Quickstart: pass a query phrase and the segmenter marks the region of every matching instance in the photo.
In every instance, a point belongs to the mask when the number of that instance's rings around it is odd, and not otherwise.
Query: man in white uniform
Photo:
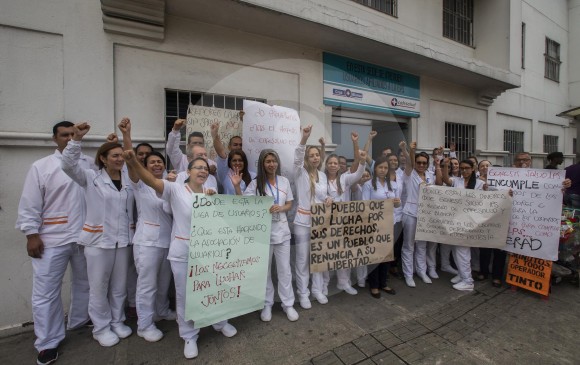
[[[28,255],[32,258],[33,278],[32,303],[34,327],[36,337],[35,346],[38,352],[37,364],[49,364],[57,360],[58,354],[58,346],[65,336],[64,313],[61,296],[62,281],[69,262],[72,270],[71,305],[69,310],[67,328],[74,329],[89,323],[88,309],[89,291],[86,262],[83,247],[76,244],[85,219],[85,200],[82,188],[67,176],[61,169],[62,152],[73,135],[73,124],[65,121],[56,124],[53,128],[53,140],[57,145],[56,151],[51,155],[34,162],[27,175],[19,207],[16,227],[26,235]],[[83,168],[95,168],[91,158],[82,154],[79,163]]]

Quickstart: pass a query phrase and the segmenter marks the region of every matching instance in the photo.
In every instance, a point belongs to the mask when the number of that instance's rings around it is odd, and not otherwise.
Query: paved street
[[[449,283],[450,275],[445,273],[430,286],[417,280],[417,289],[407,288],[402,281],[395,279],[391,285],[399,291],[396,296],[384,295],[378,300],[371,297],[366,290],[361,290],[357,296],[350,296],[344,293],[331,294],[327,306],[313,302],[313,309],[306,311],[299,308],[300,320],[294,323],[289,322],[279,307],[274,308],[272,322],[261,323],[258,312],[231,320],[240,333],[231,340],[209,328],[202,330],[198,343],[200,354],[196,360],[186,361],[183,356],[183,341],[179,338],[176,323],[160,322],[159,326],[167,335],[159,342],[151,344],[134,335],[112,348],[101,348],[91,337],[89,328],[68,332],[66,340],[61,345],[58,364],[180,364],[184,363],[215,364],[414,364],[578,364],[580,356],[579,340],[580,336],[580,289],[565,283],[554,287],[552,295],[546,300],[526,291],[493,288],[490,283],[476,283],[476,290],[470,293],[454,291]],[[0,338],[0,364],[34,364],[36,355],[33,346],[33,332]],[[135,322],[131,320],[130,324],[135,330]]]

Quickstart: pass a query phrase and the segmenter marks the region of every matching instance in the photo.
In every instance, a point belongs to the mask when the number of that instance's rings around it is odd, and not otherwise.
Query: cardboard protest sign
[[[550,282],[552,267],[552,261],[534,258],[516,254],[509,254],[508,269],[506,276],[506,283],[526,289],[546,296],[549,294]]]
[[[270,106],[266,104],[254,101],[244,100],[243,146],[249,162],[249,170],[255,174],[260,152],[264,149],[272,149],[276,151],[280,158],[280,162],[281,174],[293,182],[293,163],[295,150],[301,139],[300,124],[299,116],[297,111],[292,109],[279,106]]]
[[[483,191],[453,188],[438,186],[427,186],[423,185],[420,190],[416,235],[414,239],[462,246],[477,247],[503,248],[505,245],[509,224],[512,200],[507,191]]]
[[[356,201],[332,203],[330,207],[323,204],[313,204],[311,209],[312,215],[310,261],[310,272],[320,272],[350,268],[394,260],[393,251],[394,239],[393,234],[393,200],[369,200],[367,201]]]
[[[208,196],[195,193],[194,197],[188,266],[189,270],[187,280],[186,303],[186,320],[194,320],[196,328],[204,327],[220,321],[239,316],[263,308],[264,304],[270,244],[271,216],[268,210],[273,203],[272,197],[218,195]]]
[[[219,131],[219,137],[226,147],[231,137],[242,135],[242,123],[239,110],[224,109],[201,106],[190,104],[188,108],[186,130],[187,136],[194,131],[201,132],[204,136],[205,146],[207,150],[209,158],[213,160],[217,157],[213,144],[210,127],[213,123],[218,122],[220,126]]]
[[[513,201],[509,231],[504,250],[514,253],[546,260],[554,261],[558,259],[558,251],[560,227],[562,196],[561,188],[565,175],[565,170],[550,170],[522,168],[501,168],[491,167],[488,172],[488,178],[487,182],[490,189],[513,189]]]

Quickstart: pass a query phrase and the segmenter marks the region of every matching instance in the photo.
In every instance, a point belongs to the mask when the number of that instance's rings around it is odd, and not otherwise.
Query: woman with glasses
[[[485,248],[479,248],[480,256],[479,258],[480,268],[478,275],[474,279],[477,281],[482,281],[487,279],[490,273],[489,270],[489,266],[493,253],[492,274],[492,285],[495,287],[501,287],[504,270],[506,255],[505,251],[499,249]],[[483,160],[478,163],[479,178],[483,183],[483,190],[496,190],[496,188],[487,186],[487,176],[489,168],[492,166],[491,162],[487,160]]]
[[[169,204],[173,217],[172,234],[173,236],[169,248],[168,257],[174,277],[176,293],[176,310],[180,337],[185,341],[184,350],[184,356],[188,359],[197,357],[198,353],[197,341],[199,334],[199,329],[195,327],[194,322],[185,320],[185,306],[191,224],[193,210],[194,194],[214,194],[213,190],[204,191],[203,185],[207,179],[209,172],[209,166],[206,160],[202,158],[195,158],[188,165],[189,178],[184,185],[174,182],[158,179],[143,167],[137,160],[133,151],[129,150],[123,153],[123,157],[133,170],[141,181],[153,189],[160,198]],[[213,325],[214,329],[227,337],[233,337],[237,332],[236,328],[224,320]],[[233,176],[234,180],[239,177]]]
[[[476,178],[475,166],[471,160],[462,160],[458,166],[462,177],[449,177],[449,159],[445,158],[440,167],[436,169],[436,178],[438,186],[444,183],[448,186],[461,189],[483,190],[484,182]],[[467,246],[460,246],[454,245],[452,248],[453,255],[458,269],[458,275],[452,278],[453,288],[457,290],[469,291],[473,290],[474,286],[471,271],[471,248]]]
[[[406,144],[403,140],[399,145],[407,162],[405,168],[405,172],[403,180],[407,195],[403,210],[402,220],[404,239],[401,255],[404,276],[407,286],[412,287],[416,286],[412,276],[415,271],[424,283],[431,284],[431,279],[427,276],[426,255],[426,241],[415,241],[415,234],[416,230],[419,192],[421,186],[434,184],[435,180],[433,174],[428,172],[429,156],[425,151],[415,155],[416,142],[410,143],[410,152],[406,149]]]
[[[215,123],[210,126],[212,135],[214,148],[216,152],[217,174],[218,180],[223,188],[223,193],[229,195],[236,195],[236,190],[232,182],[232,176],[239,174],[242,176],[242,181],[240,187],[243,192],[255,176],[248,171],[248,162],[246,154],[240,149],[235,149],[226,154],[224,145],[219,137],[219,123]]]

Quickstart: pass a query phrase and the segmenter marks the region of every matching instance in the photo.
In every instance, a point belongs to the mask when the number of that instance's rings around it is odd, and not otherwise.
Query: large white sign
[[[505,250],[516,254],[554,261],[558,259],[558,251],[562,204],[562,183],[565,178],[565,170],[560,170],[517,168],[499,168],[491,167],[488,172],[488,186],[492,189],[513,189],[513,200],[510,224]]]
[[[276,151],[280,157],[281,169],[282,175],[286,177],[293,183],[293,163],[295,150],[300,142],[300,119],[297,111],[292,109],[279,106],[270,106],[266,104],[254,101],[244,100],[243,149],[247,156],[249,163],[249,170],[255,173],[257,169],[257,165],[260,152],[264,149],[272,149]]]
[[[438,242],[453,245],[476,247],[503,248],[505,245],[509,224],[511,209],[511,199],[507,191],[483,191],[434,186],[423,186],[420,191],[416,235],[416,240]]]

